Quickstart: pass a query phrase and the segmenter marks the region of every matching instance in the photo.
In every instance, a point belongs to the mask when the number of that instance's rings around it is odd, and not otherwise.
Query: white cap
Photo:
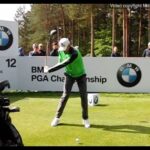
[[[59,45],[59,51],[65,51],[67,48],[69,44],[70,46],[70,42],[68,38],[62,38],[61,40],[60,38]]]
[[[148,46],[150,46],[150,42],[149,41]]]

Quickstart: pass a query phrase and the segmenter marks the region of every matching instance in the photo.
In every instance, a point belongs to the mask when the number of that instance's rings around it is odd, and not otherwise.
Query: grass
[[[25,146],[150,146],[150,94],[134,94],[112,93],[114,94],[106,93],[100,93],[99,98],[99,104],[96,106],[89,106],[89,117],[91,124],[91,129],[84,128],[81,122],[81,111],[80,98],[78,94],[74,93],[71,95],[61,119],[60,125],[56,127],[51,127],[50,124],[54,116],[61,93],[50,93],[46,92],[40,93],[27,93],[5,93],[11,100],[11,106],[19,106],[21,110],[19,113],[11,113],[13,123],[17,128],[22,136],[23,140]],[[80,138],[80,142],[76,142],[76,138]]]

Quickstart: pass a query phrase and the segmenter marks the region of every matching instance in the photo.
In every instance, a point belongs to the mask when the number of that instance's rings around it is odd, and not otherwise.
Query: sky
[[[0,4],[0,20],[13,21],[14,21],[14,18],[17,10],[21,5],[21,7],[25,6],[25,11],[27,11],[31,9],[30,4]]]

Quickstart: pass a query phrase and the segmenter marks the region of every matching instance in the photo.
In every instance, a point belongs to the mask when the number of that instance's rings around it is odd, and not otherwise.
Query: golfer
[[[87,92],[87,88],[86,75],[84,66],[82,58],[80,51],[72,47],[68,38],[63,38],[59,41],[58,45],[59,43],[58,55],[59,61],[57,64],[50,68],[48,66],[44,66],[44,71],[45,73],[50,72],[48,73],[53,72],[62,68],[65,67],[65,80],[64,84],[63,93],[60,100],[56,113],[56,114],[52,122],[51,121],[51,126],[56,126],[59,124],[60,118],[63,112],[68,99],[71,92],[72,87],[76,80],[79,90],[81,99],[82,115],[83,123],[86,129],[90,127],[90,124],[88,118],[88,109]]]

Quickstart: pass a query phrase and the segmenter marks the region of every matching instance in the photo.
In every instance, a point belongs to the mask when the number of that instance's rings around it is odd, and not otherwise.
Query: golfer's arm
[[[79,53],[73,53],[71,57],[68,59],[67,59],[60,63],[58,63],[54,66],[50,68],[48,72],[53,72],[58,70],[66,66],[71,63],[77,58],[78,54]]]

